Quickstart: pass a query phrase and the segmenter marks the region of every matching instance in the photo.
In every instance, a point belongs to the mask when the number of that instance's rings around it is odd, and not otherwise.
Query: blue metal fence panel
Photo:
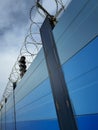
[[[98,30],[97,26],[98,22],[98,1],[96,0],[84,0],[86,1],[80,0],[73,0],[69,6],[65,11],[63,15],[60,19],[53,31],[54,36],[57,47],[58,52],[61,64],[63,64],[65,62],[81,49],[90,41],[98,35]],[[78,2],[78,7],[77,5]]]
[[[16,126],[17,130],[24,129],[29,129],[44,130],[49,129],[53,130],[55,129],[59,130],[59,128],[56,113],[54,105],[54,103],[51,90],[50,83],[48,76],[45,60],[43,52],[43,50],[41,50],[35,60],[30,67],[26,74],[23,78],[21,82],[21,83],[18,84],[15,91],[16,105]]]
[[[72,103],[74,112],[79,130],[97,130],[98,128],[98,105],[97,101],[98,93],[98,53],[98,27],[97,29],[98,21],[98,5],[97,0],[85,1],[81,1],[81,5],[77,6],[77,4],[75,4],[79,1],[75,0],[77,1],[72,1],[70,5],[61,18],[59,23],[56,26],[53,31],[54,36],[56,43],[56,45],[58,52],[63,71],[67,85],[70,96],[70,99]]]
[[[44,56],[43,50],[41,50],[36,58],[22,79],[20,83],[19,83],[14,91],[15,91],[15,103],[16,121],[16,129],[19,130],[23,130],[21,129],[28,130],[26,129],[33,130],[31,129],[40,130],[44,130],[49,129],[54,130],[59,130],[58,120],[57,119],[56,112],[52,95],[51,87],[50,86],[50,82],[48,76],[47,69]],[[8,99],[7,103],[6,104],[6,129],[9,130],[15,130],[15,119],[13,93],[12,93]],[[3,122],[5,123],[2,116],[2,128],[3,126]],[[2,130],[5,130],[3,127]]]

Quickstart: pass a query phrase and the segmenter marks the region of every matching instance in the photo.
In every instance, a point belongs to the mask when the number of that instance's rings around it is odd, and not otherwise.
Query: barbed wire
[[[50,11],[44,6],[46,5],[43,5],[45,10],[48,12],[45,12],[42,10],[41,9],[38,4],[42,4],[45,3],[41,0],[37,0],[35,4],[35,5],[32,6],[29,13],[30,24],[29,29],[26,36],[25,36],[23,44],[20,50],[20,53],[12,69],[11,73],[9,77],[9,80],[6,86],[6,88],[4,92],[3,97],[0,104],[2,105],[2,103],[4,99],[4,98],[8,98],[10,94],[13,90],[13,83],[16,82],[18,83],[21,79],[19,69],[19,61],[21,57],[21,56],[25,56],[26,58],[26,63],[27,69],[28,69],[30,65],[37,55],[40,50],[42,46],[41,36],[40,35],[40,31],[39,31],[42,24],[44,20],[47,15],[47,13],[51,16],[54,16],[52,17],[57,18],[60,13],[61,13],[65,6],[64,5],[62,0],[52,0],[52,5],[54,1],[54,3],[53,7],[55,6],[55,11],[54,8],[53,9],[54,11]],[[48,2],[49,4],[50,0]]]

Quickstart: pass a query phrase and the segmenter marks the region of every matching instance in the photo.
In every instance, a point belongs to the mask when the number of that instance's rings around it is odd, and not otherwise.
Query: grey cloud
[[[1,51],[7,47],[14,46],[19,46],[17,45],[23,43],[26,32],[28,27],[29,17],[29,12],[31,7],[35,4],[35,0],[3,0],[0,5],[0,46],[1,44],[0,51]]]
[[[6,31],[10,30],[14,27],[21,28],[19,27],[24,26],[28,23],[29,17],[29,11],[32,5],[34,5],[35,1],[36,0],[4,0],[1,2],[0,11],[0,31],[1,37],[5,32],[6,34]]]
[[[0,64],[0,74],[3,75],[0,79],[0,85],[2,89],[2,91],[0,88],[0,100],[3,93],[3,91],[6,86],[10,72],[11,72],[12,67],[14,64],[16,60],[19,53],[19,51],[22,45],[29,26],[30,25],[29,20],[29,11],[33,4],[34,4],[35,0],[0,0]]]

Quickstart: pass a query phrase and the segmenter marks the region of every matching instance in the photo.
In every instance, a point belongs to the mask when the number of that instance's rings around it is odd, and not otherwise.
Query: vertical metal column
[[[56,47],[53,35],[52,33],[53,23],[51,23],[51,20],[47,17],[44,22],[40,30],[41,34],[42,42],[44,50],[44,52],[46,60],[48,70],[51,84],[54,100],[56,109],[59,122],[59,123],[61,130],[77,130],[77,128],[73,113],[73,112],[70,101],[68,93],[67,88],[64,77],[60,63]]]
[[[1,115],[0,113],[1,117],[0,115],[0,130],[2,127],[2,122],[1,124],[2,118],[2,114],[1,116],[2,112],[1,114],[1,109],[0,107],[0,111]]]
[[[1,130],[2,130],[3,123],[2,118],[2,110],[3,106],[1,104]]]
[[[5,130],[6,130],[6,108],[7,98],[5,98]]]
[[[15,101],[15,94],[16,82],[14,82],[13,85],[13,97],[14,109],[14,118],[15,126],[15,130],[17,130],[16,125],[16,114]]]

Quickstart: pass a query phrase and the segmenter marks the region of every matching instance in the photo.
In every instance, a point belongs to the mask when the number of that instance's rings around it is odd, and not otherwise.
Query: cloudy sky
[[[2,97],[2,95],[8,82],[8,79],[10,74],[12,70],[12,68],[16,61],[18,56],[19,56],[19,53],[24,41],[26,35],[28,31],[28,29],[30,25],[29,13],[32,6],[36,4],[35,3],[36,0],[0,0],[0,101]],[[57,6],[56,5],[55,0],[40,0],[40,1],[43,5],[44,8],[47,9],[48,12],[53,15],[57,12],[55,11]],[[64,5],[67,5],[68,2],[69,4],[71,0],[62,0]],[[38,16],[37,15],[37,20],[41,19]],[[36,13],[35,10],[31,13]],[[65,7],[66,9],[66,6]]]
[[[29,19],[29,11],[32,6],[35,2],[35,0],[4,0],[0,0],[0,99],[8,81],[8,78],[11,72],[11,70],[19,54],[20,49],[22,45],[26,34],[28,29],[30,20]]]

